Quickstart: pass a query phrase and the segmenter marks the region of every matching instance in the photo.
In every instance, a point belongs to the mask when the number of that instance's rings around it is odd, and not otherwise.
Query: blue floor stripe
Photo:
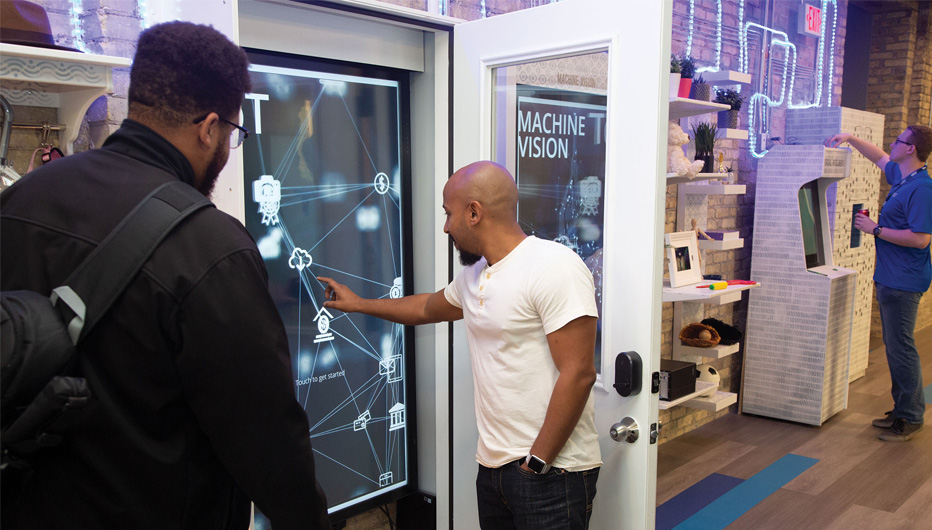
[[[726,493],[674,528],[678,530],[717,530],[725,528],[770,495],[775,492],[816,463],[817,459],[788,454]]]
[[[720,474],[714,473],[667,501],[657,508],[655,530],[669,530],[675,527],[724,494],[743,482],[743,479]]]

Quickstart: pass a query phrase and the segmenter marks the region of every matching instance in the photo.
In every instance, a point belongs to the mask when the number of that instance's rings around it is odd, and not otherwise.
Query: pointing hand
[[[360,299],[354,292],[344,285],[337,282],[331,278],[327,277],[317,277],[317,280],[326,284],[326,288],[324,293],[325,297],[324,307],[335,309],[345,312],[353,312],[358,304],[357,303]]]

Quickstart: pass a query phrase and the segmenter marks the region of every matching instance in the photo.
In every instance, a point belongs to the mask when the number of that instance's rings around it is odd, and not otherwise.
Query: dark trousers
[[[914,332],[920,299],[923,293],[901,291],[875,283],[880,311],[885,349],[892,382],[891,394],[894,400],[894,415],[910,423],[922,424],[926,406],[923,389],[922,367],[914,339]]]
[[[576,472],[553,468],[546,474],[540,475],[521,469],[522,459],[498,468],[488,468],[480,465],[476,480],[480,526],[482,530],[526,530],[547,529],[586,530],[588,526],[600,468]]]

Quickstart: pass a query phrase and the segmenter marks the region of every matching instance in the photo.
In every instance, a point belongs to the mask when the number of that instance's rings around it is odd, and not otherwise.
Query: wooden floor
[[[849,385],[848,409],[831,418],[819,428],[749,415],[731,414],[663,444],[659,447],[657,490],[658,506],[714,472],[746,480],[788,453],[814,458],[820,461],[736,520],[728,529],[838,529],[932,529],[932,414],[927,407],[926,427],[906,443],[883,442],[876,438],[880,430],[871,426],[870,421],[892,408],[889,375],[882,346],[871,352],[866,376]],[[932,327],[927,327],[915,336],[924,368],[924,385],[932,384]]]

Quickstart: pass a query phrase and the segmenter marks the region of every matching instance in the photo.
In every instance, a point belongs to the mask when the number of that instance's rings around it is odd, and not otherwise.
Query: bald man
[[[483,530],[556,528],[587,529],[601,460],[594,420],[593,385],[596,379],[594,364],[597,311],[592,275],[581,259],[565,246],[526,235],[517,222],[518,190],[513,176],[501,165],[485,161],[471,164],[454,173],[443,189],[444,230],[452,239],[465,269],[443,290],[395,299],[363,299],[329,277],[317,278],[327,284],[325,306],[346,312],[358,312],[409,326],[464,319],[474,375],[477,424],[479,429],[477,490],[480,525]]]

